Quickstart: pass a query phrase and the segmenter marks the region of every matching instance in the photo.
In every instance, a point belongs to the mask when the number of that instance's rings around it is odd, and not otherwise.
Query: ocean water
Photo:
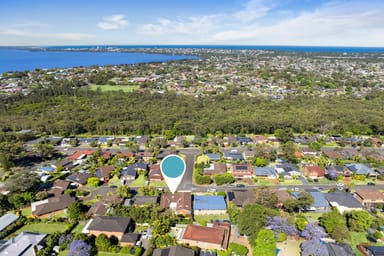
[[[9,48],[0,48],[0,73],[12,71],[18,71],[33,70],[37,68],[43,69],[48,68],[64,68],[84,66],[85,67],[96,65],[110,65],[131,64],[155,62],[164,62],[173,60],[190,59],[195,59],[198,57],[192,56],[170,55],[156,54],[134,53],[106,52],[80,52],[58,51],[34,51]]]
[[[19,71],[50,68],[64,68],[84,66],[86,67],[96,65],[109,65],[130,64],[154,62],[164,62],[173,60],[190,59],[197,59],[197,56],[189,56],[139,53],[105,52],[69,51],[62,51],[66,48],[93,48],[97,46],[91,46],[81,45],[83,46],[61,46],[47,47],[49,51],[30,50],[17,48],[0,48],[0,73],[11,71]],[[222,45],[116,45],[106,46],[98,46],[101,48],[107,47],[122,48],[182,48],[189,49],[193,48],[206,49],[250,50],[262,50],[285,51],[295,52],[334,53],[384,53],[384,47],[332,47],[310,46],[256,46]]]

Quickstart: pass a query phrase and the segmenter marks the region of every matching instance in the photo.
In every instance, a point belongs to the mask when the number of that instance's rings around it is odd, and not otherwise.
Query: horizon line
[[[156,47],[165,47],[169,46],[173,47],[177,46],[188,47],[197,46],[199,47],[204,46],[213,47],[217,46],[224,47],[222,46],[228,47],[233,46],[238,47],[236,46],[243,47],[313,47],[318,48],[316,47],[335,48],[384,48],[384,46],[368,46],[346,45],[301,45],[267,44],[73,44],[65,45],[67,44],[59,45],[53,45],[0,45],[0,47],[74,47],[79,46],[102,47],[107,47],[130,46],[136,46],[141,47],[145,46]]]

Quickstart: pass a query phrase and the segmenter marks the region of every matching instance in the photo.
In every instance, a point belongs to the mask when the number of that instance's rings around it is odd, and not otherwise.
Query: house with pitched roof
[[[164,179],[160,169],[160,164],[154,164],[150,166],[149,176],[149,180],[152,181],[162,181]]]
[[[204,155],[208,157],[210,162],[216,161],[220,161],[221,157],[222,156],[218,153],[207,153]]]
[[[279,176],[281,175],[285,178],[291,178],[295,176],[298,177],[302,175],[302,174],[297,168],[297,167],[292,164],[288,163],[284,163],[286,164],[280,164],[275,166],[275,169],[279,175]]]
[[[233,190],[227,192],[227,199],[228,203],[231,202],[238,207],[242,207],[247,204],[251,204],[255,203],[255,198],[256,200],[255,193],[255,192],[251,190]]]
[[[236,178],[251,178],[255,176],[255,174],[253,168],[251,164],[232,164],[230,169],[231,171],[232,176]]]
[[[212,163],[209,165],[210,166],[203,169],[203,174],[206,175],[223,174],[225,174],[227,170],[226,164],[224,163]]]
[[[133,247],[135,246],[137,241],[139,241],[140,237],[140,234],[136,233],[125,233],[120,240],[120,245],[125,247],[130,246],[128,247]]]
[[[384,204],[384,193],[379,190],[356,190],[354,194],[353,195],[364,207],[369,208],[373,207],[377,207]]]
[[[0,256],[34,256],[38,255],[37,252],[43,248],[44,242],[48,234],[38,233],[26,232],[22,232],[15,237],[10,239],[3,244],[0,244]]]
[[[160,204],[160,206],[164,209],[171,209],[175,214],[190,215],[192,214],[192,197],[191,192],[177,192],[173,194],[171,193],[165,193],[161,195]]]
[[[108,210],[108,204],[106,202],[102,201],[97,201],[99,202],[95,202],[89,209],[87,213],[88,216],[94,216],[92,217],[98,216],[102,216],[106,214]]]
[[[0,232],[7,228],[7,227],[15,222],[20,217],[12,213],[7,213],[0,217]]]
[[[87,184],[88,178],[93,177],[93,175],[89,173],[81,172],[75,172],[77,173],[73,173],[66,177],[66,181],[73,183],[78,186],[83,186]]]
[[[64,193],[65,190],[69,188],[70,184],[70,182],[64,180],[58,179],[54,181],[52,187],[47,191],[50,195],[51,194],[55,196],[58,196]]]
[[[256,178],[269,179],[271,180],[278,179],[278,174],[274,167],[255,167],[254,170]]]
[[[195,254],[193,250],[193,249],[180,246],[181,245],[176,245],[172,246],[164,248],[158,248],[154,250],[152,256],[194,256]]]
[[[308,166],[303,166],[302,169],[304,175],[311,178],[321,178],[325,176],[325,169],[323,167],[315,165],[306,165]]]
[[[306,192],[310,194],[314,200],[314,201],[310,206],[309,208],[304,209],[302,210],[309,211],[322,212],[326,212],[330,210],[330,206],[323,193],[322,193],[316,189],[306,189]],[[294,198],[298,199],[300,196],[300,192],[299,192],[293,191],[295,192],[291,192],[291,194]]]
[[[181,236],[179,242],[188,244],[191,246],[196,246],[203,249],[210,249],[223,250],[227,249],[229,241],[230,233],[230,228],[231,230],[230,224],[226,225],[222,225],[214,223],[212,227],[208,227],[191,224],[187,225],[187,226]]]
[[[51,197],[47,199],[31,203],[32,215],[39,218],[45,218],[53,216],[62,213],[64,213],[68,206],[74,202],[75,200],[76,199],[67,194],[64,194],[59,196]]]
[[[353,174],[358,175],[362,175],[372,177],[377,177],[378,174],[370,167],[366,165],[358,163],[353,163],[355,164],[345,164],[345,165]]]
[[[242,153],[237,150],[227,150],[225,151],[224,152],[224,158],[228,160],[237,161],[243,161],[244,159]]]
[[[96,176],[103,182],[108,183],[109,180],[112,172],[114,170],[114,166],[112,165],[108,166],[103,166],[96,169]]]
[[[335,208],[341,213],[347,212],[355,210],[363,210],[363,206],[352,194],[345,192],[337,190],[333,192],[325,194],[325,197],[330,205]]]
[[[223,196],[206,196],[194,195],[193,200],[193,210],[195,215],[214,214],[225,214],[227,208],[226,203]]]
[[[352,248],[349,244],[343,243],[338,243],[328,242],[330,243],[326,243],[328,254],[330,256],[356,256],[356,255]]]
[[[129,233],[134,230],[134,223],[130,217],[114,216],[97,216],[89,221],[84,229],[84,230],[88,235],[92,235],[97,236],[103,233],[109,237],[114,236],[121,240],[125,233]]]

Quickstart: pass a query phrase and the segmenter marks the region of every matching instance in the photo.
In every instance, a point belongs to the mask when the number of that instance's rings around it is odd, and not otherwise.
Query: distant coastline
[[[258,50],[275,51],[315,53],[384,53],[384,47],[370,47],[348,46],[296,46],[274,45],[73,45],[69,46],[64,45],[60,46],[24,46],[16,47],[8,46],[11,48],[42,50],[52,50],[50,51],[58,50],[58,51],[74,49],[81,50],[93,50],[97,49],[101,51],[111,49],[136,49],[134,50],[143,49],[211,49],[234,50]]]
[[[261,45],[257,46],[233,45],[99,45],[79,45],[77,46],[14,46],[0,47],[0,73],[7,72],[41,69],[84,67],[114,65],[124,65],[155,62],[161,62],[198,59],[218,53],[225,54],[237,54],[241,51],[262,52],[284,52],[290,54],[305,54],[348,55],[352,56],[356,55],[365,55],[369,56],[374,55],[384,58],[384,47],[349,47],[327,46],[265,46]]]

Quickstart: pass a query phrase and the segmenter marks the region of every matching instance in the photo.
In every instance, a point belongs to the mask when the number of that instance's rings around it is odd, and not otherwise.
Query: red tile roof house
[[[89,235],[93,235],[97,236],[103,233],[109,237],[114,236],[120,241],[124,235],[128,233],[134,229],[134,223],[130,217],[114,216],[97,216],[89,221],[83,231],[85,231]]]
[[[32,215],[39,218],[45,218],[53,216],[59,214],[64,213],[67,207],[75,201],[75,198],[74,198],[67,194],[49,198],[41,201],[33,202],[31,203]]]
[[[202,249],[207,249],[226,250],[228,246],[231,229],[231,227],[229,223],[226,225],[215,222],[212,227],[208,227],[191,224],[188,225],[182,234],[179,242],[188,244],[191,246],[196,246]]]
[[[174,214],[191,215],[192,213],[192,197],[191,192],[176,192],[175,194],[167,193],[162,194],[160,201],[160,206],[164,209],[170,209],[176,213]]]
[[[93,154],[94,152],[94,150],[80,150],[75,152],[70,156],[67,158],[74,161],[77,160],[81,160],[88,156],[89,155]]]
[[[379,205],[383,205],[384,203],[384,193],[378,190],[357,190],[353,195],[364,207],[368,208],[372,207],[376,207]]]
[[[325,169],[323,167],[317,166],[304,166],[302,167],[303,173],[304,175],[309,177],[312,178],[317,178],[324,177],[325,175]]]
[[[163,179],[163,177],[160,169],[160,165],[159,164],[155,164],[150,166],[149,176],[149,180],[152,181],[162,181]]]
[[[236,178],[251,178],[255,176],[254,170],[250,164],[232,164],[231,169],[232,176]]]

